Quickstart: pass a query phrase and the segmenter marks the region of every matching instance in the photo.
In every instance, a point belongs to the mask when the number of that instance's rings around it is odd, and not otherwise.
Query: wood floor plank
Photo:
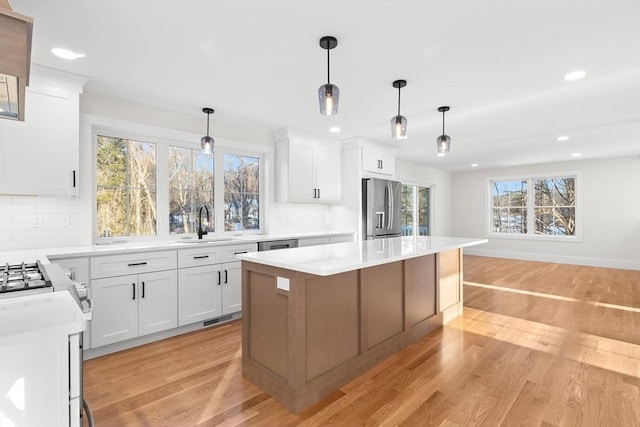
[[[391,357],[299,414],[292,413],[241,376],[241,322],[232,322],[87,361],[84,373],[85,396],[93,408],[96,426],[326,426],[376,426],[395,425],[418,426],[501,426],[524,425],[541,426],[596,425],[622,427],[640,425],[640,271],[633,271],[503,259],[465,256],[464,314]]]

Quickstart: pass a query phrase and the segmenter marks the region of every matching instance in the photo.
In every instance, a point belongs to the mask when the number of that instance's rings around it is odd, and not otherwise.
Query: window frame
[[[129,123],[130,126],[117,126],[123,123],[118,123],[114,126],[104,125],[93,122],[91,126],[92,155],[91,226],[93,244],[108,244],[118,240],[133,242],[161,240],[176,240],[197,236],[197,233],[174,234],[169,232],[169,146],[200,149],[199,136],[189,132],[177,131],[151,126]],[[97,186],[96,177],[97,155],[97,135],[147,142],[156,144],[156,185],[157,223],[155,235],[137,236],[117,236],[108,238],[97,236],[97,216],[96,208]],[[267,221],[267,208],[264,203],[269,200],[266,175],[268,159],[272,147],[251,143],[244,143],[217,137],[214,149],[214,191],[215,231],[209,233],[209,237],[249,235],[266,233]],[[259,212],[260,224],[258,229],[231,231],[224,231],[224,153],[258,158],[260,171],[259,181],[260,201]],[[125,129],[132,126],[135,130]],[[168,137],[160,136],[167,133]]]
[[[489,177],[485,178],[485,213],[486,237],[491,238],[513,240],[554,241],[575,242],[582,242],[582,199],[581,195],[582,191],[582,180],[580,171],[558,171],[560,172],[540,173],[533,173],[514,175]],[[535,234],[535,192],[534,181],[538,179],[557,179],[560,178],[575,178],[575,234],[571,236],[561,235]],[[527,233],[501,233],[493,231],[493,204],[492,183],[498,181],[521,181],[527,181],[527,198],[526,211]]]

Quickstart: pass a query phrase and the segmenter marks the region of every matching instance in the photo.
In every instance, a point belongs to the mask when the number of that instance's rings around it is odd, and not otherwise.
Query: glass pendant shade
[[[406,139],[407,122],[407,118],[401,115],[398,115],[391,118],[391,131],[393,139]]]
[[[340,94],[339,88],[335,85],[328,83],[321,86],[318,90],[318,97],[320,108],[320,113],[323,115],[334,115],[338,113],[339,96]]]
[[[451,139],[448,135],[442,134],[437,139],[437,151],[440,156],[444,155],[450,151],[450,143]]]
[[[206,135],[208,136],[203,136],[201,139],[201,144],[202,152],[205,154],[211,154],[213,151],[213,149],[215,141],[213,137]]]

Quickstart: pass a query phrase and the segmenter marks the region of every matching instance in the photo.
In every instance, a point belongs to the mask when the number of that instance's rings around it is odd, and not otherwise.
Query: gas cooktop
[[[39,260],[34,263],[6,264],[0,268],[0,293],[5,293],[25,291],[40,289],[44,291],[51,290],[52,284]]]

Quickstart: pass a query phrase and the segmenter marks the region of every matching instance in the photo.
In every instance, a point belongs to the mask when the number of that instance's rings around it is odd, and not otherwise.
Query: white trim
[[[511,251],[474,248],[469,248],[464,251],[465,255],[470,255],[511,259],[568,264],[621,269],[634,270],[640,270],[640,261],[630,260],[617,260],[598,258],[559,255],[544,253],[517,252]]]

